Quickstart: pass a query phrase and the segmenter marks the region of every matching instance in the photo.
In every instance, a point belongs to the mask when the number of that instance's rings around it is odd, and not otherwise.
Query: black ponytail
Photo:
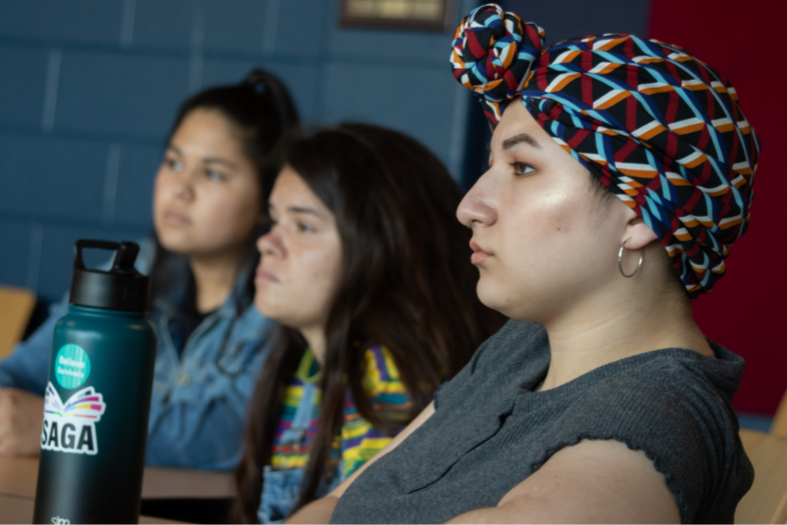
[[[273,107],[277,114],[278,120],[282,124],[285,129],[297,128],[299,120],[296,109],[286,88],[278,78],[269,72],[259,69],[254,69],[246,76],[241,85],[250,89],[256,94],[261,97],[271,99]]]

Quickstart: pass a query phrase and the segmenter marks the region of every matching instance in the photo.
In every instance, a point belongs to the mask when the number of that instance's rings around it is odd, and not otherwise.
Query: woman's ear
[[[629,220],[625,228],[623,236],[621,239],[621,246],[626,240],[626,249],[633,250],[637,250],[643,248],[658,238],[656,234],[641,217],[637,217],[632,210],[631,212],[634,217]]]

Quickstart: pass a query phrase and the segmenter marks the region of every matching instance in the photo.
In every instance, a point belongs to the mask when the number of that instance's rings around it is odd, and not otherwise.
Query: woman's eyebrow
[[[207,164],[218,164],[223,165],[233,170],[237,169],[237,165],[230,161],[222,158],[216,157],[207,157],[203,158],[203,162]]]
[[[293,206],[288,206],[287,211],[291,213],[295,213],[308,214],[313,215],[319,218],[322,218],[322,214],[321,214],[316,210],[312,208],[307,207]]]
[[[182,153],[180,149],[174,145],[173,144],[169,144],[166,149],[173,152],[177,155],[182,157]]]
[[[502,150],[504,151],[508,150],[521,143],[525,143],[537,149],[541,149],[541,145],[530,135],[526,133],[522,133],[507,139],[502,143]]]

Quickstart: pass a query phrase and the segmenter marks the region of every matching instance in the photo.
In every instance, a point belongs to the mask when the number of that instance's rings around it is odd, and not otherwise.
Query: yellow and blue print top
[[[287,383],[281,417],[274,438],[271,465],[274,470],[304,468],[307,464],[311,447],[317,432],[322,394],[318,386],[321,375],[320,365],[311,350],[306,349],[295,376]],[[365,351],[365,374],[363,384],[375,411],[384,415],[386,420],[401,421],[402,425],[396,432],[404,428],[410,416],[411,399],[400,379],[398,370],[389,351],[381,346],[374,346]],[[346,398],[341,436],[334,441],[334,460],[341,460],[343,478],[348,477],[386,445],[392,438],[376,430],[373,425],[360,416],[349,392]]]

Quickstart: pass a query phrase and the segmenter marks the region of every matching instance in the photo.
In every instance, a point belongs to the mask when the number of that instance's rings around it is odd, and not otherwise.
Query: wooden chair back
[[[778,436],[787,437],[787,392],[785,392],[773,420],[770,432]]]
[[[0,286],[0,358],[7,356],[23,336],[36,302],[36,296],[30,290],[4,286]]]
[[[753,486],[738,505],[735,517],[735,523],[756,523],[783,524],[787,523],[787,438],[745,429],[740,431],[740,436],[745,450],[754,467],[755,475]]]

